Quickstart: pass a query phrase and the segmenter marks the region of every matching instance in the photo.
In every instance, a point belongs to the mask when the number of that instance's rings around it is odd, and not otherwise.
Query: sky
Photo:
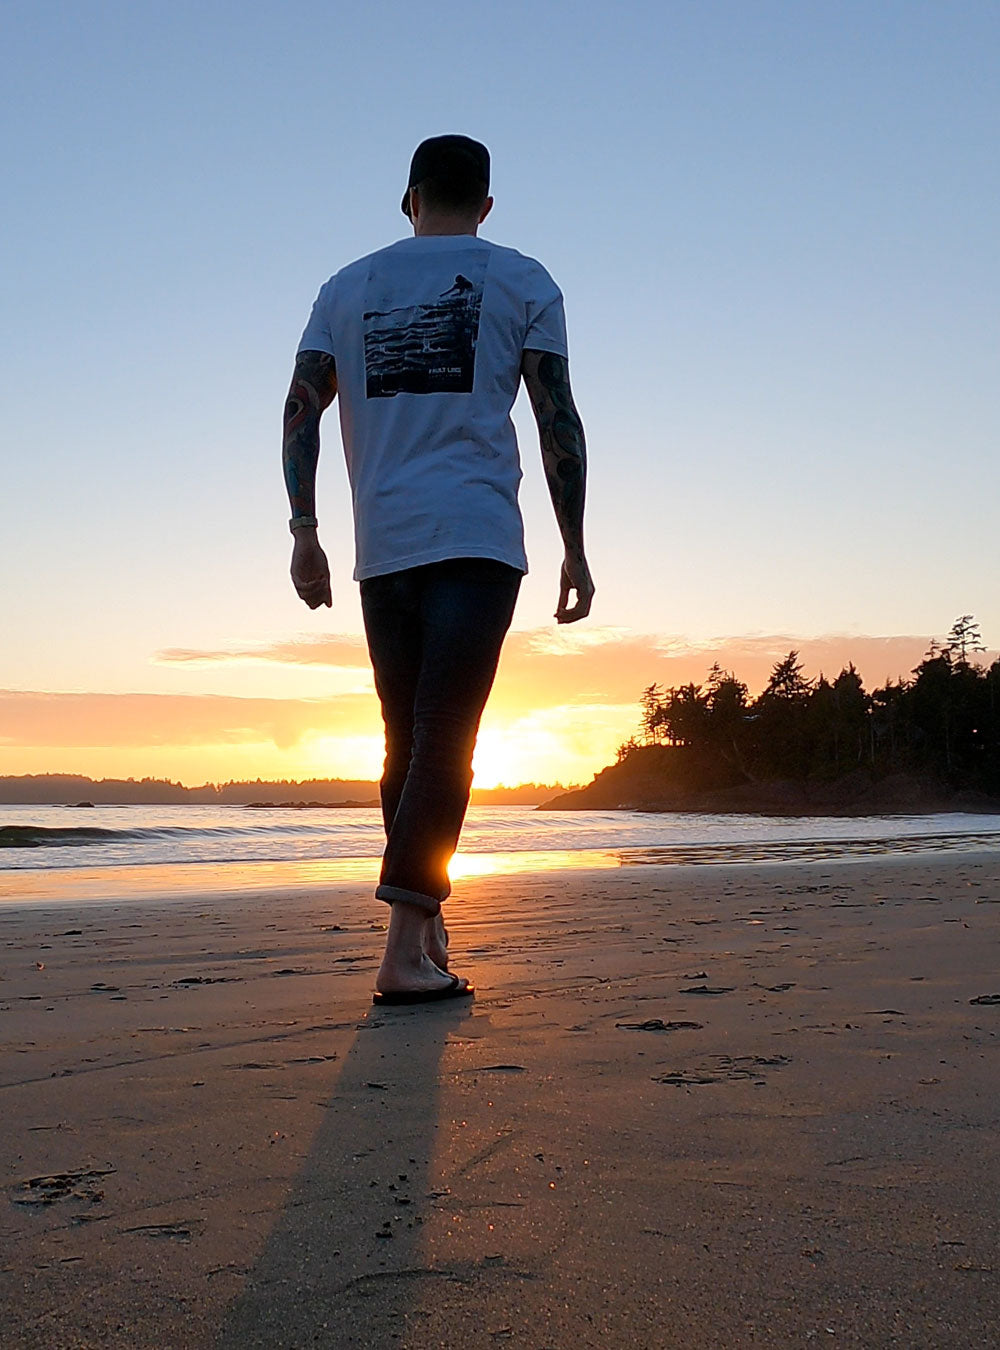
[[[1000,5],[899,0],[660,0],[656,3],[316,3],[5,1],[0,7],[3,163],[0,399],[4,429],[0,541],[0,773],[55,771],[180,778],[378,776],[381,726],[362,643],[346,477],[335,416],[326,418],[317,510],[334,574],[334,610],[306,611],[287,581],[290,542],[280,468],[280,415],[296,345],[318,287],[337,267],[408,232],[398,207],[413,146],[426,135],[462,130],[491,147],[495,206],[484,235],[542,259],[565,292],[573,382],[591,448],[587,547],[598,590],[591,619],[572,632],[554,627],[560,545],[523,396],[515,411],[525,472],[522,496],[530,566],[477,755],[477,782],[585,781],[633,730],[643,686],[700,677],[715,659],[759,689],[770,661],[797,646],[813,675],[853,658],[870,686],[907,671],[959,614],[974,613],[990,648],[1000,645],[1000,599],[994,519],[1000,484],[998,373]]]

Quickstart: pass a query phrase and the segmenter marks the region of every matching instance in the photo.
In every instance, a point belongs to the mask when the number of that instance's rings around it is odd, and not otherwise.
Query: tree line
[[[703,762],[715,765],[730,782],[763,782],[771,780],[831,780],[862,771],[876,777],[897,773],[927,775],[952,788],[1000,795],[1000,659],[987,666],[978,658],[985,650],[973,615],[958,617],[943,644],[935,640],[909,679],[899,678],[869,692],[852,662],[834,678],[807,679],[795,649],[774,665],[766,688],[751,699],[747,685],[715,663],[704,683],[665,688],[653,683],[642,692],[640,733],[618,748],[619,764],[648,745],[682,747]]]
[[[52,773],[0,777],[0,805],[235,805],[313,805],[378,804],[379,788],[377,781],[332,779],[235,781],[189,786],[171,780],[151,778],[97,779],[82,775]],[[561,785],[526,784],[472,789],[473,805],[538,805],[555,791],[563,791]]]

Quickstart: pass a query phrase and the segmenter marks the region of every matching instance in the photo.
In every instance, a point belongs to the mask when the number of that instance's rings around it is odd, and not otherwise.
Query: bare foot
[[[447,988],[453,983],[453,977],[440,969],[423,953],[418,963],[395,963],[384,959],[377,974],[375,984],[379,993],[421,992]],[[462,979],[459,986],[464,989],[469,981]]]
[[[423,948],[425,953],[438,968],[444,971],[448,971],[448,933],[444,925],[443,918],[440,912],[437,916],[426,918],[423,939]]]
[[[393,902],[391,909],[391,917],[383,959],[376,978],[376,989],[381,993],[427,991],[446,988],[451,984],[453,978],[438,966],[424,950],[424,939],[428,918],[423,910],[403,902]],[[442,923],[441,933],[446,943],[446,936]],[[461,980],[461,987],[466,987],[467,981]]]

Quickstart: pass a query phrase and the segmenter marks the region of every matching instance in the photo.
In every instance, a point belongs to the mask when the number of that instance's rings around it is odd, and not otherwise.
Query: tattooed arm
[[[595,590],[584,552],[583,526],[586,476],[586,447],[583,426],[572,397],[567,358],[548,352],[525,349],[522,359],[522,373],[538,426],[544,469],[565,551],[561,572],[559,601],[555,617],[559,623],[569,623],[588,616]],[[576,591],[576,604],[569,606],[570,591]]]
[[[299,352],[284,410],[283,468],[292,516],[315,516],[315,481],[320,449],[319,425],[322,414],[336,396],[337,384],[334,358],[326,353],[308,350]],[[315,527],[295,528],[291,575],[297,595],[311,608],[332,604],[329,565],[325,554],[319,543]]]

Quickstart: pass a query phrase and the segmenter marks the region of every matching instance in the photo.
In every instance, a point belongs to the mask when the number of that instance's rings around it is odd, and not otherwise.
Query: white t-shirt
[[[321,288],[298,349],[327,352],[335,358],[343,442],[353,497],[357,580],[454,557],[488,557],[527,571],[518,494],[522,468],[510,412],[519,387],[522,353],[526,348],[568,355],[562,294],[545,269],[535,260],[472,235],[409,237],[344,267]]]

